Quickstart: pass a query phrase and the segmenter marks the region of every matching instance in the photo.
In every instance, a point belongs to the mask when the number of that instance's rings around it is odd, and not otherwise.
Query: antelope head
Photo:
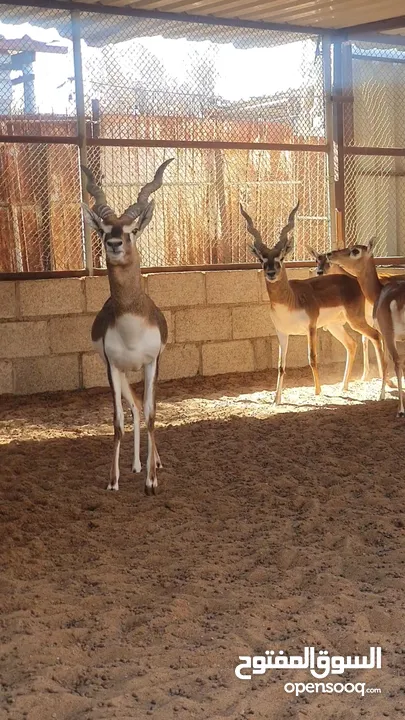
[[[373,247],[375,242],[375,238],[372,238],[367,245],[362,245],[358,244],[344,249],[332,251],[326,254],[327,260],[331,265],[338,265],[350,274],[357,277],[363,273],[367,262],[373,257]]]
[[[254,243],[251,247],[252,251],[259,260],[265,273],[266,282],[277,282],[282,269],[282,264],[288,254],[293,248],[293,241],[292,234],[295,224],[295,216],[299,207],[299,200],[297,204],[290,213],[287,223],[280,232],[280,240],[270,249],[263,243],[260,232],[254,226],[252,219],[243,208],[240,204],[241,215],[246,219],[248,232],[254,237]]]
[[[132,260],[132,249],[140,236],[152,219],[154,208],[154,200],[149,201],[149,196],[161,187],[165,168],[174,158],[170,158],[161,165],[156,172],[153,180],[140,190],[136,203],[130,205],[119,217],[107,203],[105,194],[101,188],[96,182],[93,173],[86,167],[82,165],[82,170],[87,179],[86,189],[96,202],[92,209],[83,203],[84,221],[89,227],[97,232],[101,239],[105,248],[107,263],[114,265],[128,265]]]
[[[332,269],[330,263],[327,258],[327,253],[319,253],[310,246],[306,246],[307,251],[312,257],[316,261],[316,266],[315,270],[317,275],[325,275],[329,273]]]

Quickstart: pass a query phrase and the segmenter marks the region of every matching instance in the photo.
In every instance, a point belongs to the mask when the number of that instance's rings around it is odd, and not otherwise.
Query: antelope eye
[[[354,256],[358,256],[360,254],[360,250],[358,248],[354,248],[351,252],[351,255]]]

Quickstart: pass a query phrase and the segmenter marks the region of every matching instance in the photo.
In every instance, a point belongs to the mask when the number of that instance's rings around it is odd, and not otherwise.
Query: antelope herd
[[[275,402],[281,402],[289,335],[307,336],[309,364],[312,370],[316,395],[321,392],[317,356],[317,331],[319,327],[330,332],[346,348],[346,362],[343,379],[343,389],[347,391],[356,351],[356,342],[344,327],[346,323],[363,337],[363,381],[369,376],[368,340],[374,345],[382,384],[380,399],[385,399],[385,385],[394,386],[387,378],[388,353],[394,362],[399,394],[398,416],[405,416],[402,387],[403,363],[397,349],[397,341],[405,339],[405,275],[390,276],[377,273],[373,258],[373,242],[323,254],[308,248],[316,263],[316,277],[289,281],[284,262],[293,247],[293,233],[299,202],[291,212],[276,244],[267,246],[249,214],[240,206],[247,230],[254,238],[252,249],[263,269],[270,302],[270,312],[279,342],[279,363]],[[135,203],[119,217],[107,203],[105,195],[89,168],[81,167],[87,179],[87,192],[96,200],[93,208],[83,205],[84,222],[99,234],[105,249],[110,291],[110,296],[96,317],[92,329],[92,342],[105,364],[113,398],[114,418],[114,443],[108,490],[118,490],[120,446],[124,430],[123,398],[129,403],[133,417],[134,452],[133,471],[140,472],[140,420],[141,402],[130,385],[126,373],[143,368],[145,377],[143,407],[148,433],[148,454],[145,493],[154,494],[157,488],[157,468],[162,466],[156,445],[154,430],[159,360],[167,342],[168,332],[164,315],[142,288],[140,262],[136,243],[153,216],[154,202],[148,198],[161,187],[165,169],[172,160],[168,159],[158,168],[152,181],[142,188]]]

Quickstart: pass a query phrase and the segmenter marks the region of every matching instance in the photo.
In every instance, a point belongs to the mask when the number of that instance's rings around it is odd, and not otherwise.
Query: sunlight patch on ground
[[[225,385],[225,390],[212,387],[208,389],[205,397],[190,396],[186,390],[169,398],[158,401],[156,424],[156,429],[195,424],[210,420],[214,417],[218,420],[226,422],[236,417],[255,417],[263,419],[285,413],[314,411],[318,408],[331,409],[338,406],[351,405],[379,401],[381,382],[377,377],[365,383],[358,380],[351,382],[347,393],[342,390],[341,382],[324,384],[321,395],[315,397],[313,384],[302,385],[302,375],[295,387],[288,387],[288,380],[283,392],[282,405],[274,406],[275,390],[260,390],[261,381],[258,377],[258,384],[243,392],[243,378],[238,385]],[[81,418],[62,403],[60,408],[53,414],[36,412],[34,418],[26,416],[24,409],[15,413],[13,421],[0,422],[0,445],[5,445],[15,442],[24,442],[28,440],[44,441],[62,437],[74,440],[86,436],[109,436],[113,435],[112,408],[109,396],[101,396],[87,408],[85,424],[80,422]],[[129,409],[125,407],[125,434],[132,432],[132,418]],[[387,388],[386,401],[397,399],[397,391]],[[291,385],[296,379],[290,378]]]
[[[171,425],[179,425],[210,420],[213,414],[224,421],[229,420],[233,417],[254,416],[262,418],[269,417],[280,413],[307,412],[318,408],[331,408],[335,406],[350,405],[379,400],[381,387],[381,381],[377,378],[367,382],[355,381],[351,382],[348,391],[343,391],[341,383],[322,385],[322,395],[315,396],[313,386],[286,387],[283,393],[282,405],[278,406],[274,405],[275,392],[270,390],[257,391],[235,394],[223,395],[219,394],[214,397],[181,399],[175,402],[161,402],[158,413],[159,425],[165,426],[168,420]],[[388,389],[386,396],[387,400],[396,397],[396,392]]]
[[[350,383],[349,390],[344,392],[341,383],[323,385],[321,395],[316,396],[312,386],[302,386],[286,388],[283,392],[282,404],[278,407],[274,405],[275,391],[265,391],[242,394],[235,398],[225,396],[220,399],[230,404],[235,403],[246,407],[253,404],[259,407],[268,406],[268,414],[296,411],[309,411],[317,407],[326,407],[333,405],[358,404],[369,401],[378,401],[380,396],[381,382],[378,378],[367,382],[358,381]]]

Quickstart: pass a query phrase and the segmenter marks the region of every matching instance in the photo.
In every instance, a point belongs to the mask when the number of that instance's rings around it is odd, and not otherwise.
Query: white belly
[[[390,308],[392,316],[394,335],[396,341],[401,341],[405,340],[405,314],[404,310],[399,310],[396,300],[392,300],[390,304]]]
[[[277,331],[281,333],[295,335],[307,335],[309,324],[309,315],[305,309],[288,310],[287,306],[274,304],[271,309],[271,315],[273,323]],[[317,320],[316,327],[322,327],[333,324],[344,324],[346,320],[346,314],[343,306],[328,308],[321,308]]]
[[[107,330],[104,345],[106,354],[111,364],[123,371],[138,370],[153,361],[159,354],[161,350],[161,338],[159,329],[155,326],[151,327],[144,318],[137,317],[130,314],[125,314],[117,319],[115,326]],[[96,349],[103,358],[104,354],[101,341],[94,343]]]

